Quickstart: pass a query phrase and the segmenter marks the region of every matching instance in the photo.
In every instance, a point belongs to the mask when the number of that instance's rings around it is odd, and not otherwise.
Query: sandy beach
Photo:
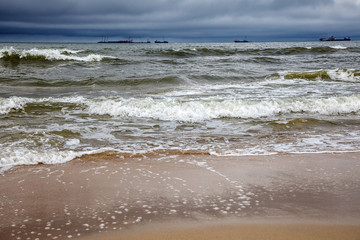
[[[68,239],[72,238],[91,239],[360,239],[360,153],[312,154],[291,154],[260,156],[220,157],[199,154],[161,153],[132,156],[108,152],[85,156],[63,164],[22,166],[14,167],[0,175],[0,239]]]

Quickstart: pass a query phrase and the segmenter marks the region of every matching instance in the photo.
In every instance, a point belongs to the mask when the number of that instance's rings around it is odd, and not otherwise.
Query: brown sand
[[[14,167],[0,176],[0,239],[66,239],[78,237],[93,239],[285,239],[360,239],[360,153],[283,155],[236,157],[218,157],[202,155],[178,155],[124,156],[108,153],[83,157],[64,164]]]
[[[158,227],[154,226],[150,229],[119,233],[106,234],[102,235],[98,234],[84,239],[89,240],[101,239],[102,240],[123,240],[127,239],[138,240],[157,240],[161,239],[174,240],[232,240],[284,240],[288,239],[295,240],[340,240],[344,239],[349,240],[360,240],[360,226],[319,224],[282,223],[278,224],[274,223],[254,224],[243,223],[241,224],[229,224],[223,225],[221,224],[209,226],[204,226],[197,224],[194,226],[171,227],[167,228],[162,226]]]

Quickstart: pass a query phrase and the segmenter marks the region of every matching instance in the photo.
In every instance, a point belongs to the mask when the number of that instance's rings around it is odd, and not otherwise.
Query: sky
[[[148,40],[161,39],[185,42],[223,42],[246,39],[250,41],[316,41],[321,37],[328,37],[332,35],[339,37],[349,36],[354,40],[360,40],[360,0],[2,0],[0,4],[0,41],[83,41],[88,42],[101,40],[105,36],[110,40],[118,40],[131,38],[135,40]]]

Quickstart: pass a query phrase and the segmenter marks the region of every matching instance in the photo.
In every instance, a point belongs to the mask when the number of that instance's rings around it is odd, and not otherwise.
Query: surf
[[[81,55],[81,50],[57,49],[47,48],[49,49],[41,49],[37,48],[25,49],[10,47],[3,47],[0,51],[0,59],[4,61],[20,61],[24,62],[24,61],[28,62],[47,61],[69,61],[92,62],[98,62],[104,59],[110,59],[114,57],[109,56],[105,56],[97,54],[93,54]]]

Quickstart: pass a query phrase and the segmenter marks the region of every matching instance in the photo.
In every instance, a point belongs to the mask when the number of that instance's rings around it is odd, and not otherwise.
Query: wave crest
[[[113,117],[126,118],[150,118],[165,121],[174,121],[197,122],[220,118],[250,118],[254,119],[294,113],[315,114],[329,115],[356,114],[360,114],[360,95],[349,96],[306,99],[302,98],[298,99],[273,99],[257,101],[253,100],[243,100],[239,99],[223,100],[201,99],[183,100],[146,98],[134,98],[126,99],[121,97],[112,99],[102,98],[91,99],[82,97],[54,98],[30,99],[31,98],[13,97],[5,99],[0,99],[1,106],[0,111],[1,114],[7,114],[14,110],[20,110],[27,111],[27,108],[38,107],[43,107],[58,111],[65,107],[69,112],[73,111],[76,112],[81,111],[85,114],[94,115],[109,115]],[[32,107],[31,103],[38,103]]]
[[[28,49],[19,49],[11,47],[5,47],[0,50],[0,59],[7,61],[21,61],[19,60],[28,61],[73,61],[94,62],[101,61],[106,58],[111,58],[113,57],[99,55],[97,54],[79,55],[80,51],[71,50],[67,49],[40,49],[36,48]]]
[[[49,97],[51,98],[29,98],[25,97],[11,96],[13,97],[5,98],[1,98],[0,96],[0,114],[4,115],[13,112],[22,111],[26,111],[27,108],[31,108],[31,104],[39,104],[38,108],[39,107],[58,109],[62,107],[58,105],[64,104],[68,105],[73,103],[75,107],[82,104],[85,100],[85,98],[81,97],[73,97],[55,98]]]
[[[329,115],[352,114],[358,114],[360,110],[360,96],[349,96],[345,97],[334,97],[318,99],[283,99],[256,101],[242,100],[198,100],[186,101],[164,100],[158,100],[150,98],[142,99],[123,99],[113,100],[91,101],[88,106],[89,114],[110,115],[116,117],[129,117],[152,118],[162,120],[171,120],[195,122],[219,118],[256,118],[269,117],[281,114],[296,113],[305,113]]]
[[[227,49],[220,48],[216,47],[212,48],[203,47],[187,48],[159,49],[147,51],[147,54],[154,55],[160,55],[176,57],[182,57],[205,56],[228,56],[240,54],[245,55],[257,55],[262,56],[287,55],[310,54],[329,54],[348,49],[347,47],[343,46],[320,46],[318,47],[299,47],[277,48],[253,48],[251,47],[246,49],[242,48],[235,47]]]
[[[32,100],[30,100],[26,98],[14,96],[15,97],[5,98],[0,98],[0,114],[7,114],[11,112],[11,111],[23,109],[26,104],[31,101]]]
[[[309,71],[305,72],[285,72],[277,73],[272,75],[271,78],[279,78],[287,80],[291,80],[298,79],[309,81],[332,81],[355,82],[359,82],[360,80],[360,71],[355,69],[334,69],[330,70]]]

